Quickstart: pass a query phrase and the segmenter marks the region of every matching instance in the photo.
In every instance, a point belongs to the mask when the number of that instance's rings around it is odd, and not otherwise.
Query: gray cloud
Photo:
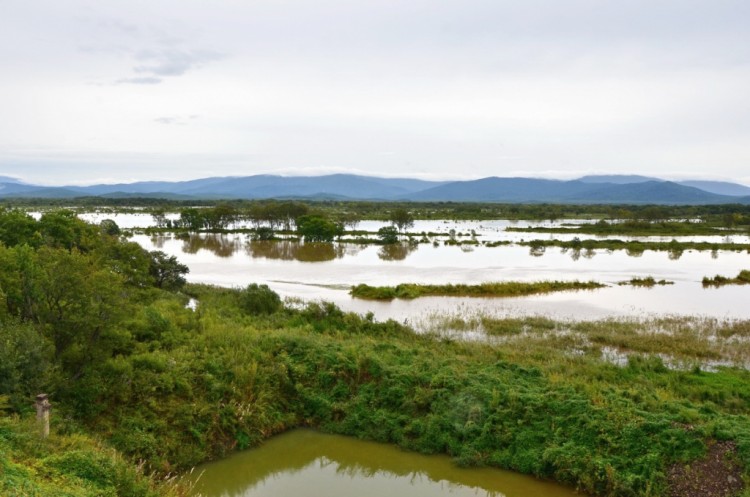
[[[149,74],[156,76],[179,76],[183,75],[192,69],[201,67],[207,63],[221,59],[221,55],[215,52],[206,50],[192,50],[169,48],[164,48],[155,50],[144,50],[135,54],[135,58],[142,63],[135,66],[133,70],[137,73]]]
[[[747,0],[449,0],[322,0],[181,2],[154,0],[124,4],[115,0],[0,0],[0,58],[4,70],[0,82],[0,157],[26,157],[29,171],[56,171],[64,179],[74,168],[42,168],[63,152],[99,163],[114,164],[117,156],[143,168],[111,167],[111,175],[138,173],[199,176],[210,163],[224,174],[285,171],[364,170],[384,175],[450,176],[459,171],[466,177],[512,174],[565,176],[584,172],[688,175],[750,180],[750,126],[747,90],[750,86],[750,5]],[[34,150],[51,150],[56,153],[39,157]],[[222,154],[243,158],[221,162]],[[193,114],[211,118],[193,122]],[[109,174],[103,165],[96,176]]]

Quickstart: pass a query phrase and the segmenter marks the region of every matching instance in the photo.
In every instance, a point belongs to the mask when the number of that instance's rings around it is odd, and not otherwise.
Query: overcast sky
[[[83,184],[154,179],[177,180],[217,175],[354,173],[443,179],[517,175],[564,178],[590,173],[632,173],[665,177],[727,179],[750,184],[750,0],[201,0],[0,0],[0,173],[43,184]]]

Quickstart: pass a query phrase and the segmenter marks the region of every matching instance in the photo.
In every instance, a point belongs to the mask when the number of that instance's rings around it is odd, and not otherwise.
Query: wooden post
[[[49,422],[50,416],[51,404],[49,403],[47,394],[40,394],[37,395],[35,404],[37,412],[37,420],[40,425],[42,435],[43,439],[49,437],[50,427]]]

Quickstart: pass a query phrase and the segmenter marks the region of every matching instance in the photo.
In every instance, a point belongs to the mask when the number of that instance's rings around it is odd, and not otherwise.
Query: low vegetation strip
[[[470,297],[513,297],[573,290],[592,290],[607,286],[593,281],[584,282],[578,281],[541,281],[539,282],[496,282],[473,285],[457,284],[435,285],[427,285],[406,283],[395,286],[382,286],[376,287],[364,284],[353,287],[349,294],[356,298],[377,300],[408,299],[431,296]]]
[[[596,223],[566,226],[548,227],[550,226],[507,227],[505,231],[517,232],[556,233],[556,234],[577,233],[595,235],[659,236],[688,236],[711,235],[724,235],[743,232],[741,228],[733,229],[722,226],[715,226],[702,222],[681,221],[683,222],[664,222],[628,221],[618,223],[601,220]]]
[[[603,240],[574,238],[576,239],[564,241],[556,239],[552,240],[534,240],[518,242],[522,246],[528,246],[534,249],[543,249],[549,247],[559,247],[571,250],[592,250],[596,249],[615,250],[625,250],[631,253],[641,253],[647,250],[680,253],[686,250],[711,251],[723,250],[728,251],[746,251],[750,254],[750,244],[737,243],[681,242],[674,240],[667,242],[639,241],[628,241],[617,239],[609,239]],[[485,246],[499,246],[508,244],[504,242],[488,242]]]
[[[705,277],[703,278],[702,283],[704,287],[718,287],[728,285],[743,285],[750,284],[750,270],[743,270],[734,278],[730,278],[719,275],[714,276],[713,278]]]
[[[627,281],[623,281],[618,283],[618,285],[623,286],[645,287],[650,288],[658,285],[660,286],[673,285],[675,282],[662,279],[663,280],[657,280],[651,276],[640,278],[634,277]]]

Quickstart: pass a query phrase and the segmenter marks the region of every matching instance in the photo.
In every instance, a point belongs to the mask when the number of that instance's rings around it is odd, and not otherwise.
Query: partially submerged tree
[[[343,229],[341,225],[319,215],[305,215],[297,219],[297,231],[303,237],[306,242],[330,242],[343,233]]]
[[[381,242],[386,245],[398,243],[398,237],[399,233],[396,227],[392,226],[383,226],[378,231],[378,236]]]
[[[403,232],[405,230],[414,226],[414,218],[409,211],[403,208],[397,208],[390,212],[389,221],[397,228],[399,232]]]

